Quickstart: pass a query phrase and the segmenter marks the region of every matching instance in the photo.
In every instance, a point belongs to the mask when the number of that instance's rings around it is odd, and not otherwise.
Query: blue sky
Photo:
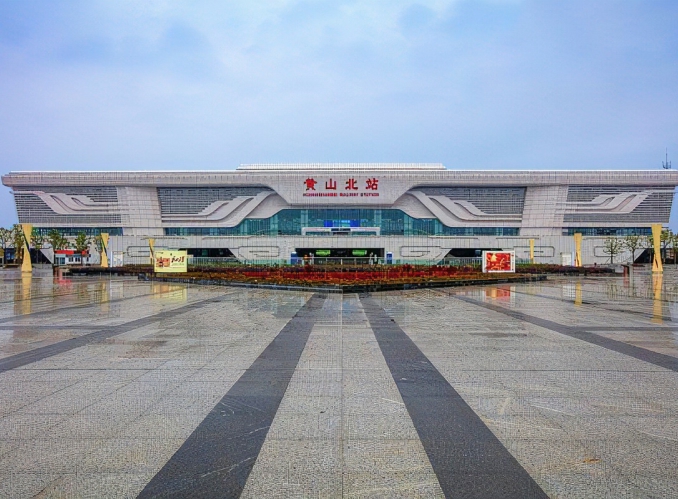
[[[540,0],[323,1],[265,0],[258,1],[0,0],[0,173],[16,170],[232,169],[242,162],[440,162],[453,169],[660,169],[666,147],[678,160],[678,1]],[[8,188],[0,187],[0,225],[8,226],[17,219]]]

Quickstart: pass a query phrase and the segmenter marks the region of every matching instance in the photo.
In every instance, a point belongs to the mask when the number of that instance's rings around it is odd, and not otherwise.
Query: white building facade
[[[675,171],[449,171],[439,164],[341,164],[268,164],[242,165],[234,171],[100,172],[12,172],[2,177],[2,183],[12,189],[20,223],[30,223],[44,233],[56,228],[69,237],[83,231],[92,236],[105,231],[111,235],[109,251],[113,260],[135,263],[148,261],[150,238],[157,249],[186,249],[196,257],[234,257],[245,262],[285,263],[308,254],[332,258],[373,257],[399,263],[437,263],[451,258],[475,256],[484,249],[515,250],[518,258],[529,258],[530,240],[534,240],[534,254],[536,263],[566,263],[574,251],[574,233],[583,233],[582,256],[583,264],[606,263],[610,258],[604,251],[604,239],[611,236],[649,235],[651,224],[668,224],[678,175]]]

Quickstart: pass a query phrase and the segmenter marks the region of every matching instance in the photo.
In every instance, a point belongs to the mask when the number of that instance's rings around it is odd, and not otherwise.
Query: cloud
[[[0,4],[0,171],[27,169],[89,169],[232,168],[241,162],[276,161],[439,161],[453,168],[658,168],[665,148],[678,153],[678,92],[674,84],[678,71],[677,3],[668,1],[644,2],[613,0],[564,2],[479,0],[429,1],[343,0],[334,2],[283,0],[260,1],[83,1],[54,2],[25,0]],[[14,213],[3,189],[0,213]]]

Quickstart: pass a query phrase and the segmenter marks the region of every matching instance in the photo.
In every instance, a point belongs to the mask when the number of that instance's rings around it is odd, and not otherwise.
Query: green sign
[[[367,255],[367,250],[359,250],[356,249],[352,250],[352,255],[358,257],[363,257]]]
[[[331,253],[331,250],[325,249],[319,249],[315,251],[315,256],[324,257],[329,257]]]

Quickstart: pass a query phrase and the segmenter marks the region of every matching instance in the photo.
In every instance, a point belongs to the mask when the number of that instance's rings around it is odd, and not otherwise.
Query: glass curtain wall
[[[480,235],[497,236],[512,236],[519,235],[519,227],[447,227],[437,219],[417,219],[409,216],[400,210],[390,209],[286,209],[267,219],[246,219],[237,226],[232,228],[218,227],[187,227],[165,228],[165,235],[186,236],[190,235],[233,236],[241,235],[246,236],[260,235],[265,236],[290,236],[301,235],[302,227],[379,227],[382,236],[432,236],[436,235],[447,236],[476,236]]]
[[[625,227],[621,228],[609,227],[585,227],[583,228],[568,228],[563,230],[563,235],[567,236],[571,236],[576,233],[580,233],[584,236],[613,236],[620,237],[633,235],[642,236],[651,236],[651,227]]]

